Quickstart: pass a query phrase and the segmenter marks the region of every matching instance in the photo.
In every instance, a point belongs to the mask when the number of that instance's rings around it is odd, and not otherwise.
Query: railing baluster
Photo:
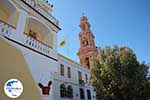
[[[10,36],[13,32],[15,30],[14,27],[13,27],[10,25],[6,23],[3,23],[5,22],[0,20],[0,34],[7,37],[11,37]]]
[[[52,50],[52,48],[44,43],[40,42],[40,41],[33,38],[28,35],[24,34],[25,40],[25,44],[30,47],[43,53],[49,55],[50,50]]]

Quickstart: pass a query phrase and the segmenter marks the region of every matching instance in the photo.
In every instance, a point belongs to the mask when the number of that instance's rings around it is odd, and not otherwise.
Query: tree
[[[97,59],[94,60],[94,66],[92,70],[91,68],[91,80],[92,84],[95,88],[97,93],[97,98],[101,100],[150,100],[150,83],[148,73],[149,65],[147,64],[138,62],[137,58],[134,52],[130,48],[126,47],[122,47],[120,48],[116,46],[112,47],[114,48],[108,47],[106,47],[100,51],[100,52]]]

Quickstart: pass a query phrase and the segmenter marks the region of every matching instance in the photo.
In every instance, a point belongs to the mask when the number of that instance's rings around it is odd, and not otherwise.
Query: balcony
[[[27,4],[33,9],[41,15],[45,17],[47,19],[53,23],[54,23],[58,28],[59,24],[58,20],[51,15],[51,13],[42,8],[42,6],[38,4],[37,4],[32,0],[21,0]],[[52,8],[51,7],[51,9],[52,9]]]
[[[6,38],[11,41],[23,46],[24,47],[25,47],[33,51],[43,55],[49,58],[56,60],[56,59],[51,57],[53,54],[55,57],[54,52],[54,51],[52,47],[38,40],[33,38],[26,34],[20,33],[18,34],[22,34],[22,37],[19,38],[21,38],[20,41],[17,37],[16,29],[12,26],[5,22],[0,20],[0,35]]]
[[[25,45],[33,49],[45,54],[49,55],[51,50],[52,50],[52,47],[34,38],[26,34],[24,34],[25,40]]]
[[[84,80],[79,80],[79,85],[84,86],[85,86],[85,84]]]

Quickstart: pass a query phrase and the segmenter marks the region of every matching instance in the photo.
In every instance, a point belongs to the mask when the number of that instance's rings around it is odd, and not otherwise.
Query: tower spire
[[[77,54],[78,55],[80,60],[80,64],[87,67],[89,70],[92,66],[92,60],[97,54],[97,49],[95,45],[94,38],[94,36],[90,28],[91,26],[89,22],[88,23],[88,18],[86,16],[82,16],[80,20],[80,26],[79,24],[80,29],[79,38],[80,42],[80,46],[79,50]]]
[[[81,31],[81,32],[85,32],[90,31],[90,25],[88,21],[88,18],[86,16],[82,16],[80,20],[80,26],[79,24]]]

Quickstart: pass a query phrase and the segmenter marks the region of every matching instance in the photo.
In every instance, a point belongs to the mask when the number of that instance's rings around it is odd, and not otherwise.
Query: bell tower
[[[80,29],[79,38],[80,42],[80,46],[79,50],[77,54],[78,55],[80,60],[80,64],[88,68],[88,69],[92,68],[92,59],[97,56],[97,49],[95,45],[94,38],[94,36],[90,28],[91,27],[88,21],[88,18],[86,16],[82,16],[80,20],[80,26],[79,24]]]

